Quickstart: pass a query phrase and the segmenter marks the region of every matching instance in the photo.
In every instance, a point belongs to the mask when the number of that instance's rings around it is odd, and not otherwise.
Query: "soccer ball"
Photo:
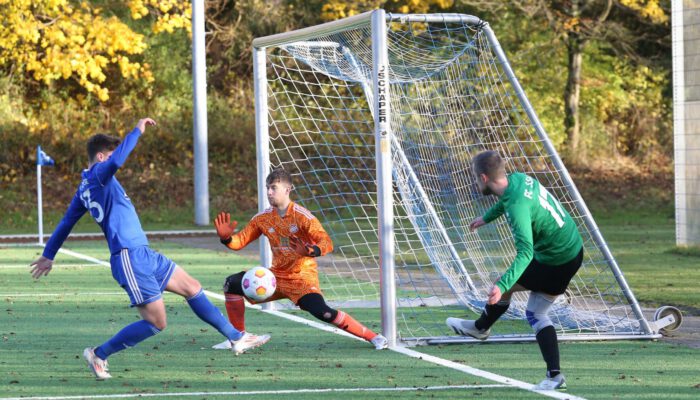
[[[257,266],[248,270],[244,275],[241,283],[243,292],[249,299],[256,301],[263,301],[270,297],[276,291],[276,279],[273,273],[269,269],[259,266]]]

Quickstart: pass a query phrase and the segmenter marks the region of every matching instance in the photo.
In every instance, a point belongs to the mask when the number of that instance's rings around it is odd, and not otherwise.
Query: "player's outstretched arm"
[[[53,260],[47,258],[43,256],[41,256],[29,265],[32,267],[31,272],[33,278],[38,279],[42,276],[48,275],[52,268]]]
[[[46,244],[43,251],[42,256],[29,265],[33,267],[31,271],[33,277],[36,279],[49,273],[52,267],[53,260],[58,251],[76,223],[87,211],[80,198],[79,193],[76,193],[73,198],[66,212],[49,239]]]
[[[240,232],[234,233],[235,229],[237,225],[237,221],[231,221],[230,213],[222,212],[215,218],[214,223],[219,237],[222,243],[232,250],[236,251],[241,249],[257,239],[262,235],[262,231],[260,230],[255,218],[252,219],[249,224],[244,227]]]
[[[230,213],[221,212],[215,219],[214,224],[218,235],[222,243],[230,241],[231,237],[233,234],[237,225],[237,221],[231,221]]]
[[[138,142],[139,137],[145,130],[146,126],[155,126],[156,122],[150,118],[144,118],[139,120],[135,128],[130,133],[126,135],[121,144],[114,150],[112,154],[106,162],[100,163],[98,165],[95,172],[101,184],[104,184],[108,180],[123,166],[132,150],[134,149]]]
[[[141,132],[142,133],[146,132],[145,131],[146,126],[155,126],[156,122],[152,119],[147,117],[139,120],[136,126]]]

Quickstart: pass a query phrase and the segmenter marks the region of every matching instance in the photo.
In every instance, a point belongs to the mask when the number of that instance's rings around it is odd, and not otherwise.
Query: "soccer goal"
[[[472,233],[468,228],[469,221],[483,214],[496,200],[479,195],[470,172],[470,158],[482,149],[495,149],[505,156],[508,171],[522,171],[538,179],[572,214],[584,239],[585,261],[566,294],[559,299],[550,313],[562,340],[655,338],[662,325],[675,318],[666,314],[658,321],[647,321],[572,180],[534,112],[489,25],[477,17],[457,14],[397,15],[377,10],[330,23],[253,40],[260,208],[266,207],[264,178],[271,168],[282,166],[295,176],[294,200],[314,212],[334,240],[335,252],[318,260],[322,291],[331,302],[342,307],[375,307],[381,310],[383,332],[392,343],[419,344],[470,341],[454,335],[444,323],[446,317],[480,312],[492,284],[509,265],[516,252],[507,223],[502,218]],[[527,324],[506,323],[493,341],[526,341],[535,339]],[[527,294],[515,295],[507,317],[516,321],[524,316]],[[269,263],[269,250],[261,250],[263,264]]]

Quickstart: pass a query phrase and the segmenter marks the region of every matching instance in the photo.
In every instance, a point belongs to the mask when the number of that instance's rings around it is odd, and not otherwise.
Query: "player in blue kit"
[[[165,329],[166,325],[166,311],[162,296],[164,290],[184,296],[190,307],[199,318],[211,325],[232,342],[232,350],[237,354],[263,344],[270,339],[267,335],[257,336],[236,330],[205,295],[199,282],[168,258],[150,249],[135,209],[126,193],[114,175],[125,162],[147,126],[156,124],[150,117],[139,120],[136,128],[127,135],[121,143],[119,138],[103,134],[96,134],[88,140],[87,147],[89,167],[81,173],[82,179],[68,209],[47,243],[41,257],[31,263],[31,275],[36,279],[51,272],[54,257],[77,221],[88,211],[103,231],[111,253],[110,263],[113,277],[128,294],[132,306],[137,308],[143,319],[125,327],[110,339],[99,346],[85,348],[83,355],[98,380],[111,378],[108,369],[107,358],[112,354],[133,346]]]

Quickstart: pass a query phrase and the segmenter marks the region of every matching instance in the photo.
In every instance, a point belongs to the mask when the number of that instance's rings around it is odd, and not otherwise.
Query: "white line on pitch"
[[[58,252],[62,253],[81,259],[97,264],[104,266],[110,267],[110,263],[87,255],[75,252],[64,248],[59,248]],[[35,243],[30,245],[31,246],[43,247],[46,245],[40,244]]]
[[[93,263],[89,263],[61,263],[52,267],[57,268],[55,267],[61,268],[92,267],[102,267],[102,265],[97,265]],[[0,265],[0,270],[9,269],[25,269],[29,271],[30,267],[28,263],[26,264]]]
[[[105,296],[122,295],[126,292],[65,292],[63,293],[0,293],[0,297],[51,297],[74,296]]]
[[[105,261],[100,260],[96,258],[79,253],[69,250],[61,248],[61,249],[57,250],[62,253],[66,254],[85,260],[108,267],[110,267],[110,263]]]
[[[554,391],[542,391],[534,390],[534,385],[529,383],[517,380],[482,370],[466,365],[454,362],[399,346],[389,349],[408,356],[426,361],[449,368],[461,371],[471,375],[480,377],[516,388],[525,390],[548,397],[565,400],[585,400],[584,398]],[[258,305],[253,305],[251,307],[276,316],[297,322],[323,330],[352,338],[360,341],[364,340],[337,328],[318,322],[306,319],[295,315],[273,310],[266,310]],[[220,300],[225,300],[224,296],[209,291],[205,291],[208,296],[216,298]]]
[[[10,249],[14,248],[42,246],[40,244],[36,243],[0,243],[0,249]]]
[[[534,385],[479,369],[466,365],[454,362],[399,346],[389,349],[408,356],[426,361],[449,368],[461,371],[471,375],[481,377],[496,382],[525,390],[548,397],[565,400],[585,400],[584,398],[554,391],[542,391],[534,390]],[[279,311],[262,309],[262,307],[256,305],[252,308],[257,308],[264,312],[307,325],[325,331],[347,336],[364,342],[364,340],[334,327],[324,324]],[[103,265],[109,266],[110,264],[95,258],[67,250],[59,249],[64,253]],[[220,294],[205,290],[207,295],[221,300],[225,300],[224,296]]]
[[[0,297],[51,297],[74,296],[111,296],[118,295],[120,296],[125,294],[125,292],[73,292],[51,293],[0,293]],[[164,292],[163,295],[166,296],[173,296],[176,294],[169,292]]]
[[[508,385],[497,385],[469,385],[410,387],[392,387],[354,388],[301,389],[277,390],[262,391],[264,390],[250,391],[208,392],[159,393],[139,393],[117,394],[108,395],[76,396],[27,397],[5,398],[0,398],[0,400],[59,400],[92,399],[129,398],[162,397],[199,396],[239,396],[262,395],[277,395],[309,393],[307,394],[322,393],[362,392],[429,391],[447,390],[464,389],[477,389],[508,388]]]

